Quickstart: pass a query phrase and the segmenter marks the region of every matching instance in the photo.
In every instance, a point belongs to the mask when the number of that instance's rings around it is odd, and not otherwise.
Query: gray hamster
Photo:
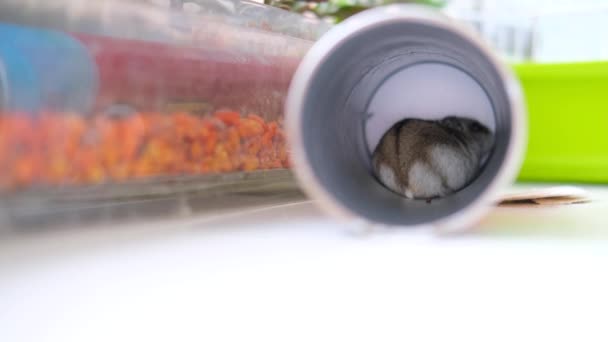
[[[441,120],[433,121],[414,119],[408,119],[398,122],[383,136],[375,150],[372,159],[373,167],[376,177],[387,187],[393,191],[412,199],[428,199],[445,196],[461,189],[469,183],[477,175],[485,158],[489,155],[494,143],[494,135],[487,127],[475,120],[461,117],[450,116]]]

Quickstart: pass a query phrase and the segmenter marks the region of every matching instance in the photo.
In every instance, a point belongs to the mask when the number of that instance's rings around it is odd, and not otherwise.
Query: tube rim
[[[523,93],[519,82],[513,73],[476,32],[440,12],[421,5],[409,4],[397,4],[370,9],[355,15],[330,30],[315,43],[302,60],[291,82],[286,102],[286,115],[285,119],[288,143],[290,147],[294,173],[303,190],[313,199],[317,201],[322,209],[335,217],[351,221],[359,219],[372,224],[378,224],[359,215],[345,206],[322,186],[312,169],[307,156],[301,128],[304,119],[303,106],[309,85],[318,68],[337,46],[362,30],[392,22],[407,21],[433,25],[454,32],[469,41],[485,55],[495,67],[503,84],[511,109],[510,116],[512,127],[505,159],[497,174],[486,188],[472,201],[461,210],[421,225],[402,225],[403,227],[416,228],[431,226],[443,232],[454,232],[468,229],[470,225],[481,219],[498,198],[500,190],[514,181],[523,161],[524,151],[527,141],[527,125],[525,121],[526,112]]]

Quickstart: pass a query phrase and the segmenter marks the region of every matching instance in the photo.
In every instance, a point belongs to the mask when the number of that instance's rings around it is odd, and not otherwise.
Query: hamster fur
[[[490,153],[494,143],[494,135],[489,129],[477,121],[462,117],[450,116],[441,120],[433,121],[414,119],[406,119],[395,124],[381,139],[373,154],[372,162],[376,177],[387,187],[393,191],[412,199],[428,199],[445,196],[461,189],[476,177],[484,161]]]

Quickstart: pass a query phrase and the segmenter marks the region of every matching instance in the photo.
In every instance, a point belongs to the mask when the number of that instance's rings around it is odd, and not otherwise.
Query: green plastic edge
[[[608,183],[608,61],[597,61],[580,63],[539,64],[529,63],[511,64],[523,87],[528,113],[528,144],[523,165],[518,177],[519,181],[581,182],[592,183]]]

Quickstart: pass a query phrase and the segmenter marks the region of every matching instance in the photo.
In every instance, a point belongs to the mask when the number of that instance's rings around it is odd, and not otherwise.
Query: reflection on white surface
[[[608,259],[608,233],[602,221],[608,205],[608,191],[594,188],[595,200],[590,204],[537,209],[523,208],[499,208],[479,225],[479,233],[441,238],[426,231],[397,231],[366,235],[350,235],[345,226],[329,220],[310,202],[246,211],[222,217],[201,218],[150,225],[74,231],[4,239],[0,246],[0,333],[1,341],[333,341],[455,341],[606,341],[605,310],[608,305],[606,266]]]

